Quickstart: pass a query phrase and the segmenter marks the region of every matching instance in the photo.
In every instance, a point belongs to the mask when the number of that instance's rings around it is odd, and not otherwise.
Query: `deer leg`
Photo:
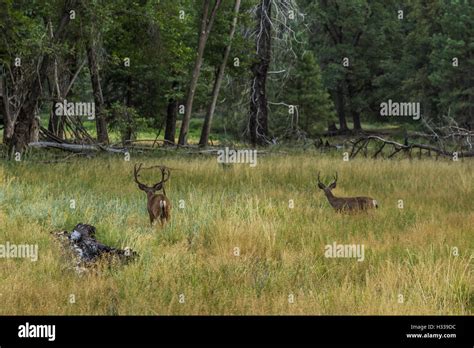
[[[168,212],[166,207],[163,208],[165,209],[162,209],[160,216],[160,220],[162,227],[168,220]]]
[[[153,227],[154,221],[155,220],[153,214],[149,213],[150,223],[151,227],[152,225]]]

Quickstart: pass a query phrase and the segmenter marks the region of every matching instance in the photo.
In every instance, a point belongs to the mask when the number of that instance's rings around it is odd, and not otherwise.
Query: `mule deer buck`
[[[374,208],[379,208],[376,200],[370,197],[337,197],[333,195],[332,190],[336,188],[337,178],[337,171],[334,180],[330,185],[326,186],[320,181],[320,173],[318,173],[318,187],[323,190],[330,204],[335,210],[339,212],[344,211],[352,211],[352,212],[371,209]]]
[[[142,163],[134,165],[134,179],[137,184],[139,189],[145,191],[147,198],[147,208],[150,219],[150,224],[152,225],[159,219],[162,226],[167,221],[170,219],[170,213],[171,205],[169,200],[166,195],[164,184],[170,178],[170,172],[169,168],[162,166],[157,166],[146,168],[147,169],[158,167],[161,171],[161,181],[152,186],[148,186],[142,183],[138,180],[140,171],[142,168]],[[162,189],[163,193],[154,193]]]

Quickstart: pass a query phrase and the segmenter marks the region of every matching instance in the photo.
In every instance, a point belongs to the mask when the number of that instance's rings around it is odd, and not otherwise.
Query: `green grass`
[[[260,156],[254,169],[242,163],[224,171],[214,157],[198,157],[184,154],[165,157],[135,158],[128,163],[119,156],[76,160],[70,163],[42,164],[27,160],[19,163],[3,162],[0,169],[0,242],[39,244],[39,259],[36,263],[26,259],[0,259],[0,314],[387,314],[473,314],[472,248],[474,244],[473,179],[473,161],[451,162],[424,160],[407,160],[379,161],[360,159],[348,162],[314,153]],[[136,262],[97,273],[78,276],[69,268],[59,246],[50,235],[51,231],[70,230],[79,222],[96,225],[98,240],[116,247],[130,246],[141,255]],[[145,194],[138,190],[132,179],[132,167],[135,160],[151,164],[163,163],[175,169],[166,190],[173,204],[171,222],[163,228],[149,226]],[[333,193],[340,196],[369,195],[379,200],[380,208],[374,212],[351,215],[335,213],[320,190],[316,189],[315,178],[318,169],[327,182],[336,170],[339,174],[338,186]],[[365,244],[365,260],[324,258],[324,246],[333,242]],[[404,209],[397,209],[398,199],[404,199]],[[70,293],[75,295],[76,303],[68,303]],[[76,209],[70,209],[70,199],[76,200]],[[459,256],[452,255],[453,246],[459,249]],[[236,247],[240,248],[240,256],[233,255]],[[179,303],[180,294],[184,294],[185,303]],[[290,294],[294,296],[294,304],[287,301]],[[180,199],[186,204],[183,210],[179,208]],[[142,179],[152,181],[151,172]],[[294,201],[294,209],[289,208],[289,199]],[[404,298],[403,304],[398,301],[400,293]]]

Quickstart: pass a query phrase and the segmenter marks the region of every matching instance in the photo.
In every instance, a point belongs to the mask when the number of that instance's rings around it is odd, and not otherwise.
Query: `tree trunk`
[[[39,122],[37,112],[42,91],[42,83],[46,78],[48,69],[50,62],[50,56],[47,54],[39,58],[40,63],[38,69],[38,73],[34,75],[31,82],[29,83],[25,100],[18,113],[14,126],[13,134],[11,138],[7,140],[7,144],[9,153],[17,152],[22,153],[27,147],[29,143],[37,140],[39,128]],[[61,43],[64,39],[65,29],[70,20],[70,16],[69,11],[76,6],[76,1],[72,0],[66,0],[59,24],[53,39],[53,44]]]
[[[14,129],[14,124],[10,110],[6,79],[4,76],[0,76],[0,95],[1,99],[0,100],[3,117],[3,123],[4,127],[3,136],[3,143],[8,144],[11,139],[13,135]]]
[[[165,140],[165,145],[170,145],[175,144],[176,123],[177,117],[177,110],[178,104],[175,98],[170,98],[168,102],[166,120],[165,130],[165,134],[164,138]]]
[[[344,132],[348,130],[345,114],[344,95],[341,87],[338,87],[334,94],[336,107],[339,120],[339,130],[340,132]]]
[[[241,1],[239,0],[235,0],[235,3],[233,11],[234,15],[229,34],[229,42],[225,49],[223,59],[217,73],[212,93],[212,100],[207,111],[202,130],[199,145],[204,147],[207,146],[213,118],[219,93],[223,78],[225,69],[230,52],[231,46],[237,23],[239,10]]]
[[[348,102],[349,111],[352,117],[353,121],[353,129],[358,131],[362,130],[360,118],[360,112],[354,108],[353,102],[352,102],[355,95],[353,85],[352,87],[350,79],[346,77],[346,88],[347,92]]]
[[[60,103],[62,102],[59,98],[54,100],[50,113],[50,117],[48,125],[48,130],[54,134],[56,136],[61,139],[65,138],[64,137],[64,120],[63,116],[57,115],[55,111],[56,111],[56,103]]]
[[[249,125],[250,139],[252,146],[268,144],[268,114],[266,90],[266,80],[271,57],[271,24],[270,20],[271,12],[271,0],[262,0],[258,6],[257,11],[256,44],[257,62],[252,65],[252,70],[253,76],[251,90],[250,113]]]
[[[45,72],[46,68],[49,63],[49,59],[45,56],[41,65],[39,77],[35,78],[31,85],[32,86],[27,94],[25,102],[21,108],[14,126],[13,134],[8,143],[9,153],[23,153],[26,149],[29,143],[32,142],[37,141],[39,125],[38,115],[37,114],[38,102],[41,95],[40,79],[43,80],[45,76]]]
[[[179,138],[179,145],[185,145],[187,141],[187,136],[189,129],[189,124],[191,115],[194,96],[201,69],[205,47],[216,15],[217,10],[221,4],[221,0],[216,0],[211,14],[209,15],[210,0],[205,0],[204,2],[202,19],[199,37],[197,54],[188,91],[185,107],[185,112],[182,123]]]
[[[56,113],[56,103],[62,103],[67,96],[69,92],[68,88],[74,76],[73,76],[71,67],[76,67],[76,56],[73,54],[69,54],[63,62],[61,58],[56,58],[53,80],[54,78],[54,83],[50,82],[50,86],[55,86],[51,89],[55,91],[53,94],[55,96],[50,113],[50,117],[47,129],[59,138],[64,139],[64,116],[58,115]]]
[[[357,111],[352,111],[352,116],[354,125],[353,128],[354,130],[358,130],[358,131],[362,130],[360,118],[360,113]]]
[[[100,78],[99,67],[98,65],[96,47],[92,39],[88,41],[87,48],[88,65],[90,73],[94,99],[95,107],[95,114],[97,135],[97,139],[99,143],[103,143],[107,144],[109,142],[107,128],[107,124],[104,115],[104,101],[101,87]]]
[[[133,124],[133,118],[132,120],[133,115],[131,115],[129,111],[133,104],[132,101],[132,87],[133,83],[132,76],[128,74],[127,78],[127,82],[125,88],[124,99],[123,103],[124,107],[124,120],[120,120],[124,122],[123,129],[121,126],[121,135],[122,145],[125,146],[135,140],[135,134]]]

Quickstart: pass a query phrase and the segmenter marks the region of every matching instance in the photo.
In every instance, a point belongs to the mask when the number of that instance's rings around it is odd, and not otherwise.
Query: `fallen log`
[[[73,267],[78,273],[82,273],[95,264],[100,260],[104,260],[110,264],[117,260],[120,263],[127,263],[137,257],[137,253],[129,248],[121,249],[114,248],[101,243],[95,238],[96,228],[91,225],[80,223],[76,225],[71,233],[67,231],[52,232],[53,236],[58,240],[65,250],[66,254],[73,257]]]
[[[42,148],[54,148],[66,151],[73,152],[97,152],[102,151],[116,153],[125,153],[129,150],[125,148],[119,148],[107,147],[102,145],[96,144],[77,144],[61,143],[42,141],[37,142],[33,142],[29,143],[29,147]]]
[[[392,146],[392,151],[388,158],[391,158],[401,151],[403,151],[409,155],[411,155],[411,151],[415,149],[423,150],[431,151],[437,154],[437,156],[442,155],[448,157],[453,157],[454,153],[456,152],[458,158],[474,157],[474,151],[450,151],[445,149],[439,148],[435,146],[421,143],[402,144],[392,140],[388,140],[379,136],[372,135],[368,136],[363,136],[352,142],[352,150],[349,158],[354,158],[359,153],[361,149],[364,149],[364,153],[367,154],[369,141],[374,141],[382,144],[372,157],[375,158],[380,154],[385,145]]]

